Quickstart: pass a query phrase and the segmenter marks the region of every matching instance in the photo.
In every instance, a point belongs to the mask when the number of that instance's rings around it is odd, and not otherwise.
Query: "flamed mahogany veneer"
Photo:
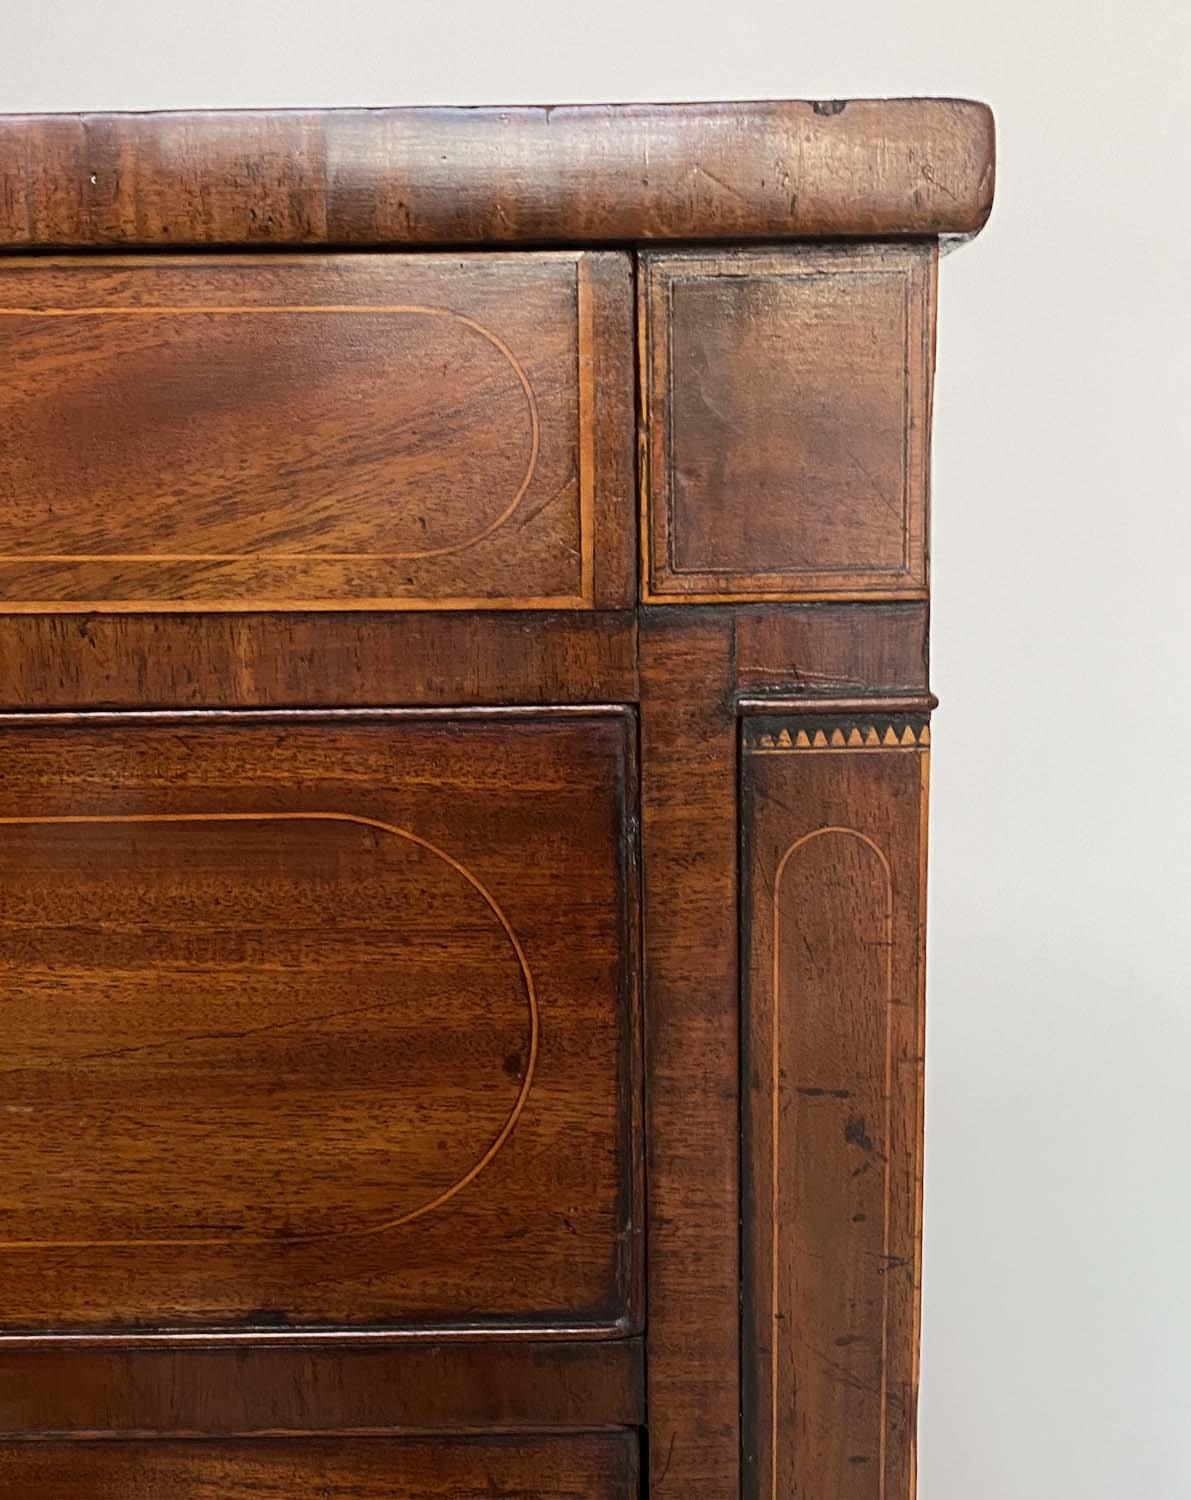
[[[992,205],[994,136],[987,109],[961,100],[0,117],[0,1500],[530,1497],[534,1500],[913,1500],[920,1280],[925,875],[928,759],[929,447],[939,245],[978,232]]]

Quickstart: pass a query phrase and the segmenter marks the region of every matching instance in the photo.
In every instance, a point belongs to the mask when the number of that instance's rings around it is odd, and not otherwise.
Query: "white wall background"
[[[1191,9],[1185,0],[863,0],[805,5],[793,0],[387,0],[7,0],[0,29],[0,110],[957,94],[991,101],[1001,128],[999,201],[984,237],[943,263],[935,457],[935,765],[921,1500],[1179,1500],[1191,1493],[1191,983],[1190,693],[1191,261]]]

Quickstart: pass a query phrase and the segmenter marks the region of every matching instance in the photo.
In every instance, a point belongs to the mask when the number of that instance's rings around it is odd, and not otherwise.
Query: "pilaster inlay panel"
[[[747,956],[745,1158],[745,1445],[751,1500],[792,1500],[828,1494],[843,1500],[907,1500],[912,1488],[921,1161],[922,953],[928,729],[922,715],[793,715],[743,720],[744,867]]]

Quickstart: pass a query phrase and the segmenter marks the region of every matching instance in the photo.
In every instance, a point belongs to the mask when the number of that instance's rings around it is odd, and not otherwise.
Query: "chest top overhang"
[[[551,246],[851,237],[969,236],[980,230],[991,208],[994,183],[994,129],[991,111],[981,103],[948,99],[409,108],[0,116],[0,250],[180,247]]]

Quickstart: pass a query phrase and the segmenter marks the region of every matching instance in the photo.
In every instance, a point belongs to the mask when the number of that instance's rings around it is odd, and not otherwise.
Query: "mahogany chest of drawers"
[[[617,1500],[909,1500],[913,1490],[922,1161],[923,933],[928,745],[928,469],[939,242],[975,234],[992,205],[993,126],[982,105],[937,101],[5,118],[0,139],[0,1497]]]

